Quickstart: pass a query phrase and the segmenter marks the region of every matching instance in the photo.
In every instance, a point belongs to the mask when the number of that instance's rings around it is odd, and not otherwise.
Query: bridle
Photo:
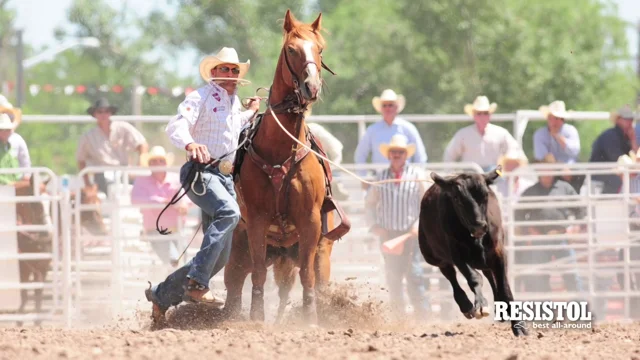
[[[269,100],[267,100],[268,106],[276,113],[288,113],[303,114],[307,109],[310,103],[306,101],[302,95],[300,86],[301,82],[292,67],[286,50],[286,46],[282,47],[281,54],[284,58],[287,69],[291,77],[294,89],[293,93],[285,97],[282,102],[271,106]],[[304,69],[307,65],[312,64],[319,70],[321,81],[323,80],[320,72],[320,68],[314,60],[308,60],[303,63],[302,68]],[[333,75],[337,75],[322,61],[322,54],[320,54],[321,60],[321,67],[325,69]]]

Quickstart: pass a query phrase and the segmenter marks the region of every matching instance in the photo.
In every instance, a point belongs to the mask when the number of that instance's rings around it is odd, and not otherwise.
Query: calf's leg
[[[488,316],[488,312],[483,309],[488,306],[487,301],[482,293],[482,286],[483,282],[481,274],[469,265],[463,262],[460,262],[455,265],[467,280],[469,286],[475,295],[474,305],[470,312],[463,314],[469,319],[474,318],[479,319]]]
[[[495,260],[492,263],[492,271],[495,277],[496,281],[497,293],[494,301],[503,301],[507,302],[507,313],[511,313],[509,302],[514,300],[514,298],[508,283],[506,260],[504,256],[497,256]],[[512,320],[511,323],[511,327],[512,331],[515,336],[528,335],[528,331],[524,327],[520,326],[520,321]]]
[[[467,314],[471,312],[473,308],[473,305],[462,288],[460,286],[457,280],[455,268],[452,264],[447,264],[449,265],[444,265],[439,268],[441,272],[447,279],[451,284],[453,291],[454,298],[459,307],[461,312],[468,318]]]

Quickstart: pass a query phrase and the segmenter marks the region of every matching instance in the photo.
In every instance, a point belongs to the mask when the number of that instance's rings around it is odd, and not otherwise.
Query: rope
[[[270,105],[269,110],[275,121],[286,134],[297,143],[302,146],[306,148],[317,156],[333,165],[355,178],[359,181],[368,185],[377,186],[386,183],[414,182],[428,182],[433,183],[433,181],[429,179],[391,179],[375,181],[370,181],[366,180],[354,173],[348,170],[339,164],[336,163],[324,156],[315,151],[310,147],[305,144],[293,136],[283,125],[279,120]]]

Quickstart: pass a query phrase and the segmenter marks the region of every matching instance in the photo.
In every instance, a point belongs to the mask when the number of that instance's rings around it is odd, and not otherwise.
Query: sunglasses
[[[390,149],[388,152],[391,154],[400,155],[406,153],[406,150],[400,149]]]
[[[384,108],[388,108],[395,107],[396,105],[392,103],[386,103],[388,104],[383,104],[382,107]]]
[[[234,74],[236,75],[239,74],[240,70],[239,68],[231,68],[227,66],[223,66],[216,68],[222,73],[227,73],[230,71]]]

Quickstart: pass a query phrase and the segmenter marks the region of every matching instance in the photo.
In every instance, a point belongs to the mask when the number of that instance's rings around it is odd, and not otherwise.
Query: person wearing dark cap
[[[101,98],[87,109],[87,113],[94,117],[97,121],[96,126],[90,129],[81,136],[77,149],[76,156],[79,171],[88,166],[129,166],[129,154],[135,150],[141,155],[148,153],[148,144],[144,136],[132,124],[122,121],[112,121],[111,117],[119,110],[116,106],[111,105],[107,99]],[[108,185],[103,173],[95,173],[93,186],[97,186],[99,190],[107,194]],[[87,186],[92,185],[86,173],[84,180]]]

